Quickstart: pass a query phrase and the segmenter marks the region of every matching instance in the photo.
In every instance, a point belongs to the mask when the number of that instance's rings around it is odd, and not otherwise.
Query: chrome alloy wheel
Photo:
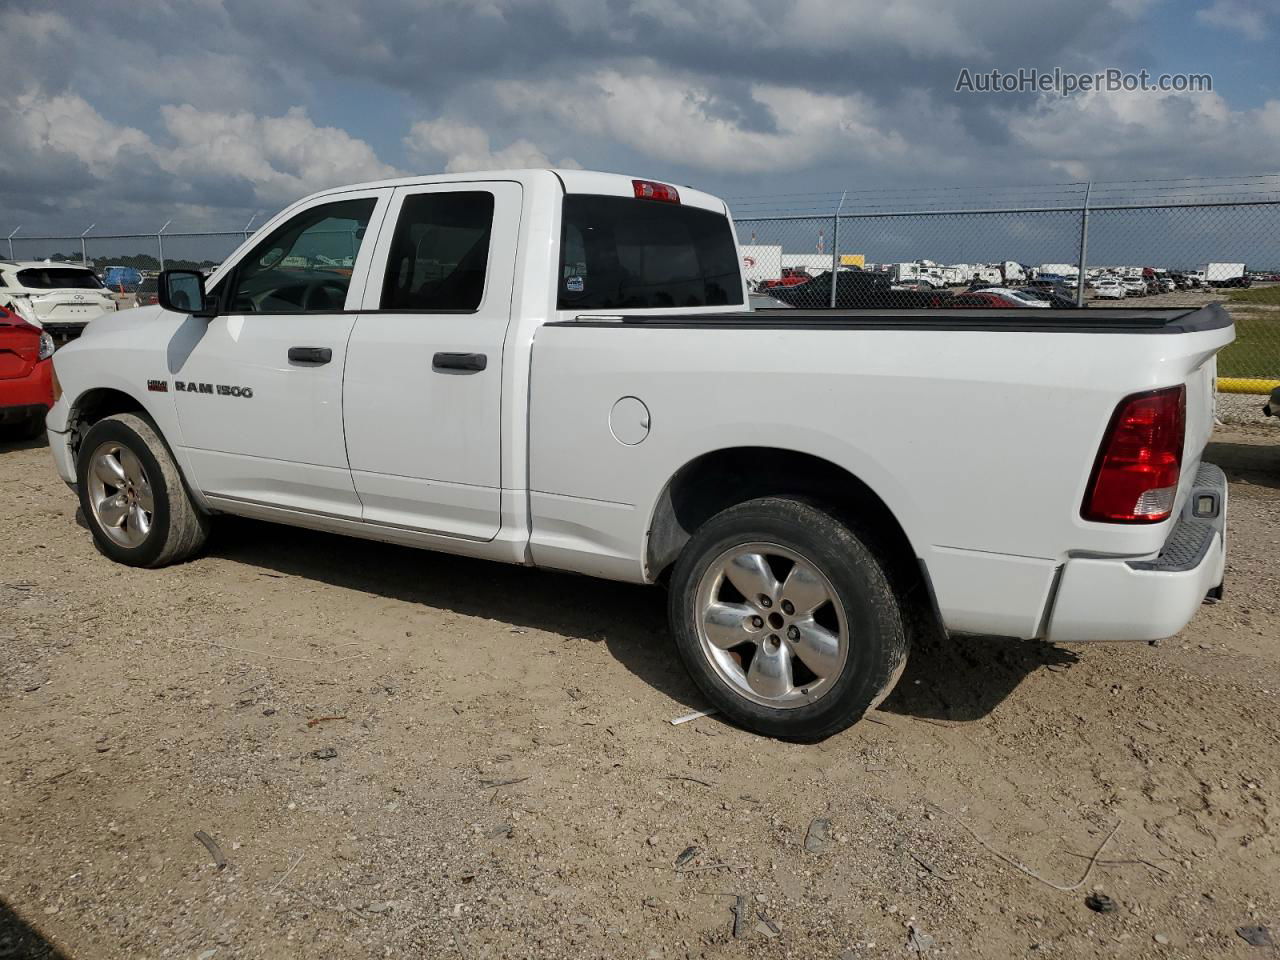
[[[757,542],[736,545],[714,559],[701,579],[696,592],[696,625],[701,649],[718,675],[738,694],[756,704],[785,710],[805,706],[828,694],[844,668],[849,649],[847,620],[832,584],[812,563],[791,549],[773,543]]]
[[[151,485],[141,462],[133,452],[118,442],[108,441],[98,446],[91,457],[87,479],[89,505],[100,528],[110,539],[121,546],[131,548],[140,546],[150,533],[155,507]]]

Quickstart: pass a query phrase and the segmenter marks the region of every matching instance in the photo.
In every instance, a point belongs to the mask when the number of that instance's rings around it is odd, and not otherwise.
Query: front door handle
[[[323,365],[332,361],[332,352],[331,348],[298,346],[288,348],[288,360],[292,363],[298,363],[316,365]]]
[[[455,370],[475,372],[486,370],[487,365],[487,356],[481,353],[449,352],[436,352],[433,358],[433,370]]]

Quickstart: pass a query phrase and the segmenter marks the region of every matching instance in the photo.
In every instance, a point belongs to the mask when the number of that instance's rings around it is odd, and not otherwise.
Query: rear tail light
[[[1185,387],[1181,385],[1126,397],[1117,407],[1103,441],[1082,510],[1085,519],[1104,522],[1151,523],[1163,521],[1171,515],[1178,485],[1185,434]]]
[[[669,185],[657,182],[644,180],[632,180],[635,198],[647,199],[678,204],[680,200],[678,192],[675,188]]]

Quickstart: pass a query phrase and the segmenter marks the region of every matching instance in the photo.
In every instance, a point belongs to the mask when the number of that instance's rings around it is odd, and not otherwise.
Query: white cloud
[[[567,157],[554,165],[542,150],[527,139],[520,138],[497,150],[492,149],[488,133],[482,128],[452,119],[442,118],[431,121],[421,121],[414,124],[403,141],[410,153],[421,158],[445,156],[445,172],[553,167],[578,167],[577,162]]]
[[[1268,34],[1267,20],[1262,10],[1243,0],[1217,0],[1211,6],[1197,10],[1196,17],[1200,21],[1214,26],[1238,32],[1250,40],[1260,40]]]
[[[300,106],[289,109],[283,116],[261,117],[246,113],[222,113],[201,111],[189,105],[163,107],[161,111],[165,128],[175,142],[174,148],[157,150],[157,164],[176,175],[200,174],[237,177],[252,183],[262,200],[288,199],[323,188],[358,181],[382,179],[398,175],[396,168],[381,162],[368,144],[337,128],[317,126]]]
[[[34,157],[67,156],[80,161],[94,177],[108,177],[128,153],[146,153],[151,147],[150,138],[140,130],[112,124],[80,97],[67,94],[46,97],[32,90],[16,94],[8,108],[9,117],[3,124],[6,140],[29,151]]]
[[[1042,159],[1074,179],[1176,175],[1190,171],[1216,171],[1228,144],[1233,165],[1239,172],[1264,171],[1274,167],[1274,158],[1280,151],[1280,100],[1272,100],[1255,110],[1233,110],[1218,93],[1093,92],[1068,98],[1045,98],[1033,113],[1010,113],[1004,117],[1013,139],[1029,158]]]
[[[626,71],[606,69],[584,76],[543,84],[499,83],[495,95],[509,109],[526,115],[536,113],[552,117],[569,131],[618,141],[648,157],[713,171],[740,173],[796,170],[841,155],[854,162],[861,158],[879,160],[904,154],[908,146],[863,97],[822,94],[796,87],[756,84],[747,88],[754,106],[770,120],[766,129],[753,129],[724,110],[712,90],[697,78],[664,75],[650,64]]]
[[[63,212],[87,209],[89,216],[117,216],[136,207],[139,195],[172,215],[175,210],[208,223],[218,205],[226,206],[228,191],[247,204],[275,207],[326,187],[399,175],[399,170],[379,160],[371,146],[339,129],[316,125],[301,107],[277,116],[201,111],[190,105],[162,107],[163,135],[153,136],[141,130],[111,122],[79,95],[26,89],[0,100],[0,209],[31,210],[37,206]]]

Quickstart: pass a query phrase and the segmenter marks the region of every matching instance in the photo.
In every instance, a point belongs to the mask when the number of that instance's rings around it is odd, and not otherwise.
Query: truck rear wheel
[[[849,727],[888,695],[905,666],[908,643],[899,602],[879,561],[848,527],[820,508],[801,501],[770,497],[738,504],[719,513],[695,532],[673,569],[668,616],[678,650],[697,685],[716,708],[739,725],[768,736],[802,740],[817,740]]]
[[[193,504],[170,452],[151,423],[139,415],[121,414],[107,417],[92,426],[81,443],[77,463],[77,486],[83,514],[99,550],[117,562],[138,567],[160,567],[187,559],[201,548],[208,536],[208,518]]]

